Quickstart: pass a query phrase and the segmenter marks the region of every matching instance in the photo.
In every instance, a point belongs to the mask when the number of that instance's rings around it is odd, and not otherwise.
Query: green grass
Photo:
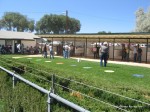
[[[93,62],[85,61],[77,62],[77,60],[73,59],[56,58],[53,60],[48,59],[50,58],[45,59],[40,57],[36,58],[28,59],[28,57],[21,58],[17,59],[10,58],[16,55],[6,55],[0,57],[4,58],[14,60],[13,62],[20,62],[25,65],[29,62],[31,66],[37,66],[38,70],[43,70],[47,69],[51,74],[55,74],[66,78],[70,78],[86,84],[89,85],[104,89],[104,90],[108,90],[115,93],[120,94],[131,97],[136,99],[138,98],[143,101],[147,101],[146,102],[150,101],[150,73],[150,69],[148,68],[131,66],[116,64],[110,64],[108,63],[107,67],[101,67],[99,66],[99,62]],[[133,74],[140,74],[145,76],[142,78],[134,77]],[[103,72],[106,70],[112,70],[115,72],[111,73],[109,73]],[[88,69],[83,68],[84,67],[92,67]],[[45,61],[52,61],[46,63]],[[56,64],[58,63],[64,63],[62,64]],[[77,65],[75,66],[70,66],[72,65]],[[37,59],[41,59],[40,61]],[[79,88],[80,86],[76,87]]]
[[[90,86],[91,85],[95,85],[99,87],[103,86],[113,90],[119,88],[124,87],[136,89],[138,90],[150,92],[150,77],[149,72],[150,74],[150,69],[148,68],[131,66],[115,64],[110,64],[108,63],[107,67],[101,67],[99,66],[99,62],[93,62],[85,61],[77,62],[77,60],[71,59],[55,58],[54,60],[50,60],[48,57],[47,59],[41,58],[36,58],[28,59],[27,57],[25,58],[14,59],[17,61],[31,61],[31,62],[36,64],[53,70],[53,71],[57,71],[55,74],[61,75],[66,77],[70,77],[82,80],[83,81],[91,82]],[[133,76],[133,74],[141,74],[145,76],[142,78],[138,78]],[[116,72],[110,73],[103,72],[106,70],[112,70]],[[88,69],[83,68],[84,67],[92,67]],[[52,61],[46,63],[45,61]],[[41,59],[41,61],[38,61],[38,59]],[[64,63],[62,64],[56,64],[58,63]],[[70,66],[72,65],[77,65],[75,66]],[[6,54],[5,57],[7,57]],[[41,68],[40,68],[38,69],[43,69]]]
[[[0,112],[3,110],[4,103],[0,100]]]

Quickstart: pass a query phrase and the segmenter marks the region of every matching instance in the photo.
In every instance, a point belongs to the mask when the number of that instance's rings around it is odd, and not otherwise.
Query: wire
[[[122,110],[126,112],[127,112],[127,111],[121,108],[110,104],[103,101],[101,101],[95,98],[89,96],[80,92],[79,93],[84,96],[92,99],[100,102],[108,105],[116,108],[120,110]],[[71,91],[75,91],[75,90],[68,88],[57,83],[53,83],[56,85],[67,89]],[[35,76],[41,79],[45,80],[49,82],[52,82],[50,81],[45,79],[38,76],[34,74],[30,73],[30,74]],[[9,66],[14,66],[3,61],[0,61],[8,65]],[[23,70],[17,67],[14,68],[17,68],[21,70]],[[24,69],[23,71],[25,71]],[[76,92],[77,92],[77,91],[76,90]]]
[[[56,77],[61,77],[62,78],[76,83],[79,84],[92,88],[103,91],[107,93],[108,93],[118,96],[125,98],[130,100],[135,101],[139,103],[145,104],[149,106],[150,106],[150,104],[145,102],[141,101],[128,97],[115,93],[102,89],[101,89],[97,87],[92,86],[87,84],[82,83],[74,80],[65,78],[61,76],[56,75],[58,76]]]
[[[113,105],[109,103],[107,103],[105,102],[90,96],[82,93],[80,92],[79,92],[81,95],[92,99],[98,101],[102,103],[110,106],[116,108],[120,110],[122,110],[126,112],[130,112],[117,106]],[[64,88],[70,90],[68,91],[73,91],[78,92],[78,91],[71,89],[67,87],[61,85],[57,83],[53,83],[56,85]]]
[[[102,89],[100,89],[100,88],[89,85],[76,81],[71,79],[65,78],[61,76],[56,75],[57,77],[70,81],[74,82],[78,84],[84,85],[84,86],[92,88],[103,91],[107,93],[111,94],[125,98],[130,100],[135,101],[139,103],[140,103],[150,106],[150,104],[142,101],[138,100],[128,97],[115,93]],[[50,73],[46,72],[44,73],[48,73],[48,74]]]
[[[28,66],[15,61],[15,62],[16,63],[23,66],[30,68],[34,70],[35,70],[46,73],[46,74],[51,75],[53,75],[47,72],[42,70],[38,70],[34,68]],[[10,61],[14,62],[14,61],[13,61],[9,59],[10,60],[6,59],[9,61]]]
[[[48,82],[53,82],[42,77],[29,72],[29,71],[21,69],[22,68],[16,67],[14,68],[16,68],[25,72],[27,72],[32,75],[38,78]],[[15,67],[12,65],[5,62],[1,61],[2,62],[12,67]]]

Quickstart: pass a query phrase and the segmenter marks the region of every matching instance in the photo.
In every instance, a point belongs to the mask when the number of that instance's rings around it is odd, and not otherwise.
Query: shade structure
[[[65,39],[67,41],[75,40],[78,41],[85,41],[85,39],[88,39],[88,41],[99,40],[97,41],[103,42],[107,41],[108,42],[114,42],[115,39],[117,39],[117,42],[124,43],[128,43],[130,38],[131,40],[132,38],[132,42],[135,43],[145,43],[145,39],[150,39],[150,33],[112,33],[108,34],[50,34],[38,35],[39,37],[44,38],[50,39],[52,38],[56,41],[62,41],[60,40]]]

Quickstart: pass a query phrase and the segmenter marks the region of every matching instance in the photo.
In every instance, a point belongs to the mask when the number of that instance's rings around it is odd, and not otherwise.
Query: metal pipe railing
[[[59,96],[52,93],[50,93],[50,96],[57,100],[62,102],[64,104],[68,105],[70,107],[74,108],[74,109],[79,111],[80,112],[90,112],[90,111],[83,109],[85,108],[80,107],[77,105],[73,103],[66,100],[67,99],[62,98]]]
[[[0,65],[0,69],[1,69],[6,72],[13,76],[14,79],[14,77],[17,78],[27,84],[33,87],[42,92],[46,94],[48,94],[48,101],[46,101],[50,104],[50,97],[55,99],[60,102],[61,102],[66,105],[67,105],[72,108],[80,112],[91,112],[87,110],[69,101],[53,93],[52,93],[49,91],[31,82],[16,74],[8,70],[1,66]],[[50,109],[49,111],[50,106],[48,108],[48,112],[50,112]]]

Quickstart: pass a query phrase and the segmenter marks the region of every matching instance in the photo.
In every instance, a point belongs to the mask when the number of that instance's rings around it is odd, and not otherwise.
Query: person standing
[[[95,45],[92,50],[94,55],[94,59],[96,59],[97,51],[97,49]]]
[[[20,48],[21,50],[21,54],[24,54],[24,44],[22,43],[20,47],[22,48]]]
[[[21,51],[21,47],[20,43],[18,44],[17,45],[18,53],[22,52]]]
[[[74,46],[72,44],[70,47],[70,56],[73,56],[74,54]]]
[[[102,46],[100,48],[100,54],[101,52],[100,61],[100,66],[103,66],[103,59],[104,61],[104,67],[106,67],[108,54],[108,49],[107,42],[104,42]]]
[[[122,44],[122,61],[126,59],[126,56],[127,52],[126,54],[126,49],[124,44]]]
[[[53,49],[51,43],[49,46],[50,55],[50,59],[54,59],[54,54]]]
[[[70,47],[66,44],[64,47],[64,58],[67,59],[68,59],[68,47]]]
[[[100,49],[99,45],[96,45],[96,49],[97,53],[96,54],[96,58],[99,58],[99,47]]]
[[[141,47],[138,45],[138,49],[137,53],[138,52],[137,60],[140,64],[141,63],[142,51]]]
[[[43,50],[44,54],[44,58],[47,58],[47,47],[45,43]]]
[[[134,46],[133,50],[134,58],[134,62],[136,62],[137,58],[137,46]]]
[[[126,61],[129,61],[129,57],[130,49],[130,45],[128,45],[126,49]]]
[[[70,58],[70,56],[71,48],[69,44],[68,49],[68,58]]]

